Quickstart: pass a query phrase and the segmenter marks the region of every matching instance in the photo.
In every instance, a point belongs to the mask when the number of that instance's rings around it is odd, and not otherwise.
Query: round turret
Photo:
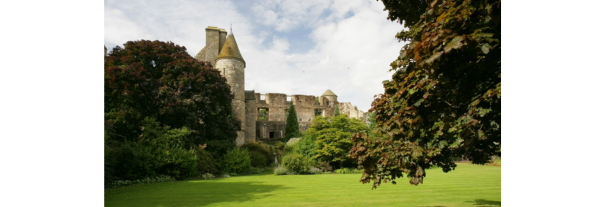
[[[241,131],[238,131],[238,136],[236,140],[237,145],[240,146],[244,143],[245,139],[244,128],[245,130],[245,81],[244,72],[245,66],[245,62],[239,51],[238,47],[233,34],[229,34],[222,48],[220,53],[216,59],[216,67],[227,80],[227,83],[231,86],[231,90],[234,96],[232,103],[234,116],[241,121]]]
[[[329,105],[333,105],[337,103],[337,95],[332,92],[332,91],[328,89],[328,90],[321,95],[323,97],[329,101],[328,104]]]

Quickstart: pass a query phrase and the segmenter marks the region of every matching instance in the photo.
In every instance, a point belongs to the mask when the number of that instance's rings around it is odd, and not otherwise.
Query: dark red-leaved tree
[[[385,91],[374,100],[371,111],[375,114],[376,125],[371,138],[364,134],[357,134],[352,137],[354,145],[350,152],[350,156],[356,159],[365,171],[361,179],[362,183],[374,182],[373,187],[406,175],[414,186],[421,183],[426,175],[424,170],[432,166],[437,166],[448,172],[456,167],[455,160],[463,157],[476,164],[483,164],[489,161],[490,156],[500,155],[501,137],[501,12],[499,0],[381,0],[389,12],[388,19],[400,23],[404,22],[407,28],[396,34],[397,39],[410,42],[400,50],[399,57],[390,65],[395,72],[391,80],[383,82]]]
[[[208,144],[207,151],[223,151],[235,145],[236,131],[240,129],[238,122],[232,115],[231,101],[233,97],[225,78],[208,63],[195,60],[186,52],[186,48],[169,42],[141,40],[139,41],[130,41],[124,44],[124,48],[117,46],[105,57],[105,130],[110,139],[118,141],[138,141],[142,125],[142,120],[146,117],[155,118],[160,124],[174,128],[187,127],[193,132],[188,139],[186,145],[191,147],[203,144]]]

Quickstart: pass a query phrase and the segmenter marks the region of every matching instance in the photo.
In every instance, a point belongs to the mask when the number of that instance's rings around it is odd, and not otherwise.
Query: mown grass
[[[309,175],[292,175],[276,176],[271,174],[202,180],[144,184],[114,189],[105,189],[105,206],[137,206],[170,207],[193,206],[429,206],[433,207],[442,206],[446,207],[463,206],[501,206],[501,168],[494,166],[482,166],[460,163],[456,170],[445,174],[438,168],[427,170],[427,176],[419,186],[412,186],[407,183],[407,179],[398,179],[398,185],[386,183],[371,191],[371,184],[362,185],[358,180],[362,174],[331,174]]]

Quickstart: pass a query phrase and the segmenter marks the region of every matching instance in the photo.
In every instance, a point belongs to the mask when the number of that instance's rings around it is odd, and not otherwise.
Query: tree
[[[340,105],[336,104],[334,113],[334,117],[341,115],[340,111],[339,106]]]
[[[297,137],[300,137],[299,127],[298,120],[295,108],[292,103],[291,103],[289,108],[287,112],[287,116],[285,134],[286,132],[285,138],[285,142],[289,142],[287,141],[291,138]]]
[[[266,121],[267,119],[267,109],[260,109],[259,112],[259,120],[261,120]]]
[[[383,82],[385,93],[376,97],[370,110],[376,113],[376,127],[375,132],[388,138],[373,140],[365,134],[357,133],[352,138],[354,145],[349,154],[365,169],[360,182],[365,183],[372,181],[374,189],[382,182],[394,181],[405,173],[413,185],[421,184],[426,175],[424,170],[432,166],[439,166],[445,173],[456,168],[455,160],[461,158],[467,159],[476,164],[484,164],[494,155],[500,156],[501,131],[501,19],[500,1],[492,0],[445,0],[425,1],[403,0],[399,1],[383,0],[385,7],[389,12],[388,19],[400,23],[404,21],[409,30],[403,30],[395,36],[402,41],[410,41],[402,49],[399,56],[391,65],[394,72],[392,80]]]
[[[372,112],[368,113],[368,118],[369,122],[368,127],[370,131],[376,128],[376,112]]]
[[[334,116],[330,123],[328,118],[319,116],[315,117],[311,126],[308,134],[315,137],[315,159],[322,161],[328,162],[333,164],[338,163],[341,168],[344,162],[350,160],[348,157],[348,153],[352,146],[353,145],[350,139],[353,133],[362,132],[367,132],[367,126],[359,120],[353,118],[349,118],[344,115]]]
[[[138,41],[130,41],[124,44],[124,48],[117,46],[105,57],[105,126],[109,139],[124,142],[139,142],[142,131],[142,120],[149,117],[154,119],[162,126],[166,126],[174,129],[187,128],[192,131],[184,141],[184,146],[189,148],[208,143],[207,150],[214,154],[225,154],[228,148],[235,147],[236,132],[239,128],[239,124],[232,114],[231,101],[233,97],[225,78],[221,76],[218,70],[213,69],[209,63],[197,61],[188,54],[185,48],[170,42],[142,40]]]

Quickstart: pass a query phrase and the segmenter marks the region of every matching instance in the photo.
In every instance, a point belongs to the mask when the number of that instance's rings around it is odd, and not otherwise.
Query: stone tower
[[[206,61],[210,62],[212,66],[216,68],[216,60],[220,53],[225,43],[227,34],[226,30],[217,28],[217,27],[210,26],[206,28],[206,44],[204,48],[195,56],[195,59],[202,61]]]
[[[321,95],[322,98],[327,99],[327,105],[330,106],[335,106],[336,103],[337,105],[337,95],[332,92],[332,91],[328,89],[328,90],[324,92],[325,93]]]
[[[216,63],[215,68],[219,70],[223,76],[227,79],[227,83],[231,86],[231,90],[234,96],[232,103],[234,116],[241,121],[241,130],[237,132],[238,136],[236,140],[237,145],[240,146],[246,141],[245,133],[246,125],[245,108],[246,110],[245,99],[246,101],[245,92],[245,84],[244,71],[246,64],[240,52],[233,34],[233,33],[228,35],[222,48],[220,53],[216,59]]]
[[[252,129],[249,134],[254,135],[256,129],[253,127],[246,127],[250,124],[249,122],[255,120],[246,120],[246,103],[244,75],[245,63],[234,37],[232,33],[227,36],[227,32],[223,29],[211,26],[206,28],[206,45],[195,57],[196,60],[210,62],[214,68],[220,71],[221,75],[227,79],[227,83],[231,86],[231,90],[234,96],[232,101],[233,113],[236,118],[241,121],[241,130],[237,132],[238,135],[236,141],[237,145],[240,146],[246,142],[246,128]],[[255,141],[255,136],[247,137],[251,141]],[[255,109],[255,105],[250,107]],[[247,102],[253,102],[253,100]]]

